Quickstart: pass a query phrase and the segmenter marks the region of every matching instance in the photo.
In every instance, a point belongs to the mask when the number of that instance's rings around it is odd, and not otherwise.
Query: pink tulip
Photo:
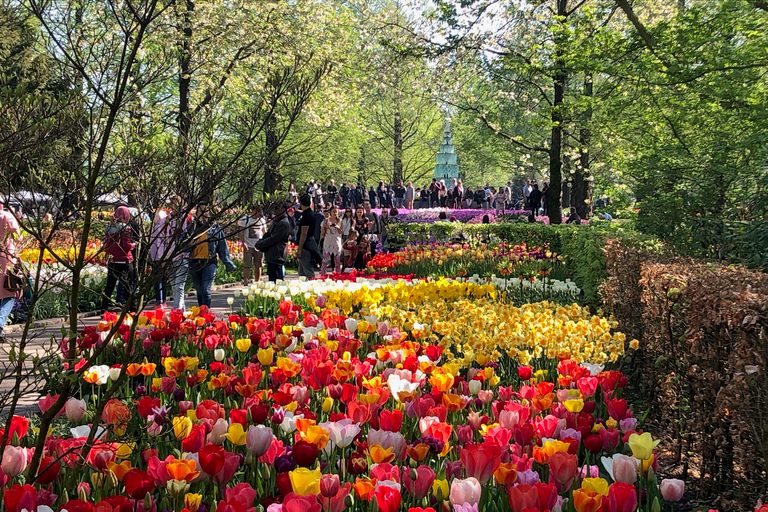
[[[473,505],[477,504],[481,498],[482,488],[480,483],[475,477],[470,477],[466,479],[454,479],[451,485],[449,497],[451,503],[454,507],[458,505],[462,506],[466,506],[466,504]]]
[[[9,445],[5,447],[0,468],[5,475],[10,477],[14,477],[22,473],[26,469],[28,462],[28,452],[26,448]]]
[[[637,478],[637,466],[638,468],[637,460],[630,456],[621,455],[614,458],[613,470],[614,480],[617,482],[621,482],[633,485]]]
[[[239,483],[231,488],[226,488],[225,493],[225,497],[226,501],[237,501],[245,505],[246,510],[252,505],[256,498],[256,492],[250,484],[246,483]]]
[[[78,423],[82,420],[85,415],[87,409],[85,400],[79,400],[73,397],[65,402],[65,413],[68,420],[74,423]]]
[[[662,479],[660,486],[660,490],[663,498],[667,501],[679,501],[682,497],[685,490],[685,485],[684,481],[677,479]]]
[[[404,468],[402,476],[402,483],[410,495],[417,499],[421,499],[428,495],[436,476],[435,472],[428,466],[422,465],[414,469],[410,469]]]
[[[272,429],[262,425],[250,426],[246,435],[246,447],[254,456],[259,457],[266,453],[271,445],[274,437]]]

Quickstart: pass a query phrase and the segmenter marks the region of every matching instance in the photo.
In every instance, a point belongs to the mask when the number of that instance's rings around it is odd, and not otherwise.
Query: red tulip
[[[501,453],[500,447],[494,444],[486,443],[480,444],[470,444],[461,450],[460,454],[460,458],[465,469],[467,477],[474,477],[482,484],[487,483],[501,463],[500,457]]]
[[[376,498],[379,512],[398,512],[401,504],[401,496],[399,490],[386,486],[381,486],[373,491],[369,496],[370,499]]]
[[[323,507],[324,512],[343,512],[346,507],[345,500],[352,488],[352,484],[349,482],[345,482],[344,485],[340,486],[335,495],[329,498],[322,494],[323,484],[321,476],[321,493],[319,499]],[[329,476],[328,474],[323,476]]]
[[[637,494],[634,486],[621,482],[617,482],[612,484],[609,488],[608,500],[610,512],[635,512],[637,505]]]
[[[583,439],[583,443],[586,450],[591,453],[594,454],[600,453],[603,449],[603,441],[600,435],[595,434],[591,434]]]
[[[524,381],[525,381],[529,380],[532,376],[533,372],[532,368],[529,366],[518,366],[517,370],[519,378]]]
[[[134,508],[132,503],[126,496],[111,496],[103,499],[94,506],[94,512],[133,512]]]
[[[290,476],[288,472],[284,472],[276,475],[276,484],[277,488],[281,495],[286,496],[294,491],[290,480]]]
[[[294,445],[292,453],[294,460],[299,466],[310,467],[316,460],[319,454],[319,450],[315,444],[304,441],[299,441]]]
[[[525,423],[521,425],[516,425],[513,431],[513,435],[516,443],[521,446],[526,446],[531,443],[534,436],[534,428],[532,424],[528,423]]]
[[[136,500],[141,500],[145,497],[147,493],[151,493],[155,487],[154,481],[151,475],[147,472],[137,469],[132,469],[125,475],[123,480],[127,494],[132,498]]]
[[[60,511],[65,509],[69,512],[94,512],[93,504],[89,502],[83,501],[78,499],[74,499],[67,502],[60,506]]]
[[[213,444],[209,444],[200,450],[198,454],[200,466],[205,473],[212,476],[217,475],[222,469],[224,465],[225,455],[225,450],[220,446]]]
[[[45,456],[40,460],[39,470],[36,482],[41,485],[46,485],[54,481],[60,472],[60,466],[56,458],[49,456]]]
[[[606,402],[608,412],[611,418],[617,421],[625,418],[628,406],[625,399],[611,399]]]
[[[316,496],[312,494],[302,496],[290,492],[285,498],[282,507],[282,512],[322,512],[322,506],[318,501]]]
[[[403,419],[403,412],[399,410],[390,411],[385,409],[380,412],[379,420],[380,424],[380,429],[391,432],[400,432]]]
[[[576,384],[579,390],[584,396],[584,398],[589,398],[594,395],[599,384],[599,379],[596,377],[589,376],[579,379]]]
[[[256,492],[250,484],[242,482],[231,488],[225,488],[225,497],[228,502],[237,501],[243,504],[247,508],[252,506],[256,498]]]
[[[538,505],[539,497],[538,490],[534,487],[530,485],[516,485],[508,488],[507,491],[509,504],[513,511],[514,512],[522,512],[528,508],[535,507]]]
[[[578,471],[578,460],[577,456],[561,451],[553,454],[549,459],[550,475],[550,483],[554,480],[557,484],[558,489],[562,491],[567,490],[570,486]]]
[[[429,494],[436,475],[434,471],[430,467],[425,465],[421,465],[415,469],[404,469],[402,477],[402,483],[410,495],[417,499],[421,499]]]
[[[200,451],[205,442],[206,432],[205,424],[197,424],[192,426],[190,433],[182,442],[182,450],[185,452],[194,453]]]
[[[27,484],[23,486],[16,484],[4,491],[4,504],[6,512],[19,512],[23,509],[30,510],[36,510],[37,508],[36,489],[31,485]]]
[[[604,450],[609,451],[614,449],[618,446],[619,442],[620,432],[618,429],[612,429],[602,428],[599,430],[599,434],[602,441],[602,446]]]
[[[538,494],[538,508],[541,510],[548,510],[552,509],[557,501],[558,496],[558,492],[555,484],[550,484],[536,483],[534,486]]]

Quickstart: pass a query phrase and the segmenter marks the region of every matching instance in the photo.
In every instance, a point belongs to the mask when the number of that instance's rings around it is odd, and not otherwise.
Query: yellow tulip
[[[187,493],[184,498],[185,506],[190,512],[195,512],[197,511],[202,500],[202,495],[194,493]]]
[[[271,346],[265,349],[259,349],[257,353],[257,357],[259,361],[262,365],[267,366],[271,365],[273,360],[274,355],[274,351]]]
[[[604,496],[608,496],[608,483],[605,479],[601,478],[586,478],[582,480],[582,484],[581,488],[584,489],[595,492]]]
[[[323,402],[322,409],[323,413],[329,413],[332,409],[334,404],[334,400],[330,397],[326,397]]]
[[[192,421],[187,417],[174,417],[172,422],[173,426],[174,434],[177,439],[182,440],[188,437],[191,431],[192,427]]]
[[[299,468],[289,472],[289,476],[292,486],[293,492],[299,495],[320,494],[320,482],[321,472],[320,468],[313,470],[305,468]]]
[[[235,422],[229,426],[227,434],[225,435],[229,441],[236,445],[240,446],[245,445],[246,441],[246,432],[243,428],[242,424]]]
[[[235,341],[235,345],[238,350],[243,353],[247,352],[250,349],[251,345],[251,340],[248,338],[242,338]]]
[[[435,479],[433,483],[432,488],[433,495],[437,497],[439,500],[442,496],[443,501],[449,496],[450,489],[449,488],[448,481],[446,480]]]
[[[572,413],[578,413],[583,409],[584,405],[584,401],[581,399],[570,399],[564,401],[563,404],[568,411]]]
[[[660,440],[656,440],[654,441],[650,433],[646,432],[640,435],[634,433],[630,435],[628,441],[634,457],[638,459],[645,460],[651,458],[654,448],[659,444]]]
[[[120,443],[117,450],[116,455],[117,459],[125,459],[130,457],[133,452],[133,443]]]

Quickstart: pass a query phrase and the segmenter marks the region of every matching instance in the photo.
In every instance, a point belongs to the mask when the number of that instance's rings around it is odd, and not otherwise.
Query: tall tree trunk
[[[267,158],[265,168],[264,194],[273,194],[279,190],[282,183],[282,177],[280,174],[281,160],[278,151],[278,139],[276,131],[276,123],[273,113],[267,123],[265,140],[266,144]]]
[[[573,176],[573,181],[571,193],[571,205],[575,207],[579,216],[584,219],[588,218],[591,213],[591,191],[590,164],[590,154],[589,149],[591,141],[591,134],[590,127],[592,116],[591,104],[584,113],[582,117],[582,124],[579,134],[579,163]],[[588,72],[585,76],[583,94],[590,102],[593,94],[592,74]]]
[[[186,0],[183,16],[182,36],[182,45],[180,58],[179,93],[179,118],[180,156],[180,163],[182,171],[182,176],[190,176],[189,162],[191,121],[190,101],[191,87],[191,65],[192,17],[195,7],[194,3],[190,0]]]
[[[551,144],[549,156],[549,162],[550,186],[547,193],[548,212],[550,224],[560,224],[562,220],[561,201],[562,177],[562,156],[563,114],[562,110],[564,101],[565,84],[568,78],[564,60],[564,39],[562,35],[563,31],[557,30],[555,37],[555,72],[553,81],[554,93],[554,99],[551,114]],[[563,24],[567,16],[567,0],[556,0],[557,7],[558,23]]]
[[[403,149],[402,124],[400,111],[396,110],[394,113],[393,130],[393,183],[396,184],[403,180],[403,163],[402,159]]]

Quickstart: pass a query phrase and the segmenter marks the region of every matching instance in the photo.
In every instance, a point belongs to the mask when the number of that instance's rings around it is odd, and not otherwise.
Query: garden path
[[[36,323],[30,334],[26,352],[31,360],[34,356],[41,356],[50,351],[52,339],[61,339],[61,330],[65,321],[62,317]],[[6,373],[11,369],[9,349],[12,345],[9,340],[20,342],[23,333],[17,326],[7,336],[9,342],[0,345],[0,398],[5,397],[15,384],[15,379]],[[40,391],[44,386],[44,382],[36,382],[26,379],[20,388],[22,397],[18,404],[16,414],[27,415],[38,412],[37,406],[40,396]],[[234,290],[240,287],[240,283],[233,283],[214,287],[212,294],[212,310],[217,316],[228,315],[231,307],[227,304],[227,298],[231,297]],[[84,316],[78,319],[80,328],[98,324],[99,316]],[[187,300],[194,304],[195,292],[189,292]],[[297,279],[297,274],[286,274],[286,280],[292,280]],[[0,402],[0,417],[4,415],[4,404]]]

